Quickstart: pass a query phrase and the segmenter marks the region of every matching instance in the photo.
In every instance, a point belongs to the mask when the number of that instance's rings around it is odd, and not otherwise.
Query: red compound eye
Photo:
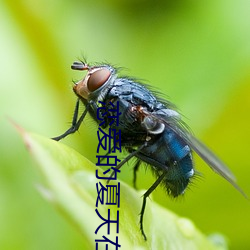
[[[107,69],[103,68],[103,69],[98,70],[93,73],[90,75],[88,80],[87,85],[89,91],[92,92],[98,89],[99,88],[107,81],[110,76],[111,72]]]

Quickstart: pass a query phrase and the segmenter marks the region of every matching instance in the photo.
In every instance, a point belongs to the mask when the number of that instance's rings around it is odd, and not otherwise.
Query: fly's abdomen
[[[165,138],[168,143],[168,152],[171,156],[168,166],[168,170],[166,176],[164,180],[164,184],[169,194],[175,197],[181,194],[183,194],[188,185],[190,181],[190,178],[194,175],[193,162],[190,147],[173,132],[170,130],[165,133]]]
[[[162,183],[165,187],[167,191],[170,195],[175,197],[183,193],[188,185],[190,180],[194,173],[193,166],[193,162],[190,147],[182,140],[171,130],[165,128],[164,132],[156,137],[151,144],[146,147],[142,150],[142,154],[138,154],[138,158],[146,162],[152,166],[155,174],[159,176],[165,172],[165,177]]]

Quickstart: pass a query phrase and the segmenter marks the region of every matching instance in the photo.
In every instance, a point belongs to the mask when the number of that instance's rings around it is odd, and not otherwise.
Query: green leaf
[[[37,186],[39,190],[47,200],[53,204],[81,233],[85,243],[84,249],[95,249],[95,239],[102,239],[103,235],[114,241],[116,236],[118,236],[118,241],[121,245],[121,249],[213,249],[226,249],[225,243],[217,244],[212,243],[206,236],[201,233],[189,219],[182,218],[155,203],[152,199],[148,199],[146,210],[144,217],[144,227],[148,240],[144,241],[139,228],[139,214],[141,207],[143,191],[137,191],[120,181],[121,189],[121,203],[119,209],[115,206],[99,205],[98,210],[103,217],[107,219],[107,210],[110,209],[111,213],[111,219],[115,220],[117,211],[119,210],[119,233],[116,235],[116,225],[111,223],[111,234],[107,235],[107,225],[102,226],[96,235],[95,230],[103,222],[98,216],[95,211],[96,197],[97,199],[96,183],[101,180],[96,179],[95,174],[97,168],[99,176],[103,171],[74,150],[66,146],[59,142],[30,133],[26,132],[19,128],[25,143],[30,153],[37,163],[39,169],[44,177],[44,184]],[[110,183],[116,184],[117,180]],[[107,183],[102,182],[103,186]]]

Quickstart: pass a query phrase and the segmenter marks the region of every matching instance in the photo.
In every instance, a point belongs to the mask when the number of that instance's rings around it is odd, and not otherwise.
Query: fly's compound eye
[[[108,79],[109,78],[111,73],[110,70],[103,68],[104,69],[100,69],[90,74],[87,84],[88,89],[91,93],[92,92],[96,90],[102,86]]]

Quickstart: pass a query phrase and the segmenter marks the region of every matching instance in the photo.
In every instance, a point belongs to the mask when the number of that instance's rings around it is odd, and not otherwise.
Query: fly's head
[[[77,70],[84,70],[88,71],[86,75],[83,79],[76,83],[73,89],[76,95],[83,99],[88,100],[90,99],[90,96],[97,98],[102,93],[100,92],[104,90],[104,88],[113,82],[114,77],[116,77],[115,70],[114,68],[108,65],[93,66],[89,66],[88,64],[81,62],[74,62],[71,67],[72,69]]]

